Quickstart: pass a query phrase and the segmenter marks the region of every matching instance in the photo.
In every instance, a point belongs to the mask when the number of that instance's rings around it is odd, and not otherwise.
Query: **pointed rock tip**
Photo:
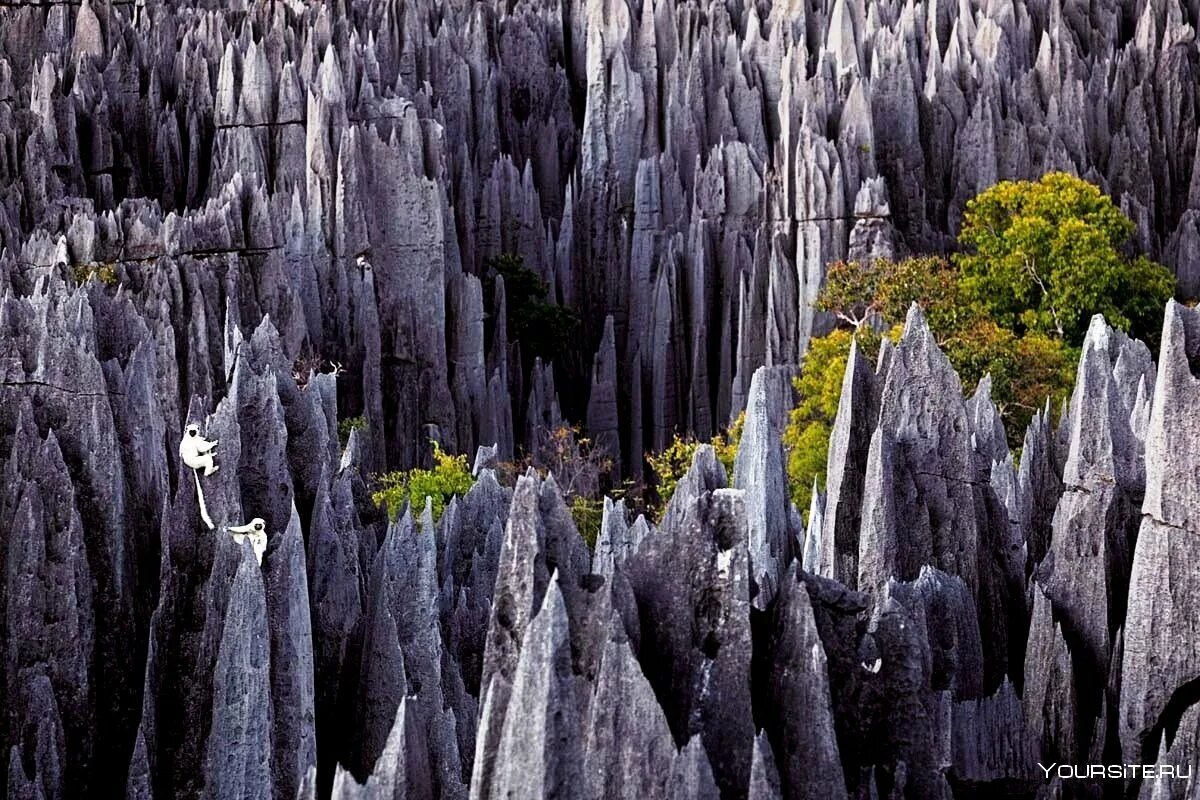
[[[1085,341],[1094,337],[1107,337],[1112,331],[1111,327],[1107,324],[1106,320],[1102,314],[1098,313],[1091,316],[1087,333],[1085,337]]]
[[[990,402],[993,383],[993,379],[989,370],[978,382],[974,396],[977,401],[986,401]]]
[[[927,321],[923,311],[918,303],[914,300],[911,304],[907,312],[903,335],[903,339],[908,340],[910,336],[919,333],[923,333],[927,334],[929,331]]]

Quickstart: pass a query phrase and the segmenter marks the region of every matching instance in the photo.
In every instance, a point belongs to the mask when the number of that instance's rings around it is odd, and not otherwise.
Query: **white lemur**
[[[209,476],[215,473],[220,468],[215,463],[215,449],[218,444],[218,440],[208,441],[200,435],[199,425],[191,424],[186,427],[185,435],[181,441],[179,447],[180,457],[186,465],[194,470],[204,469],[204,476]]]
[[[254,518],[247,525],[226,528],[239,546],[248,539],[258,562],[260,566],[267,546],[267,534],[265,528],[265,521],[261,518]]]
[[[210,441],[201,436],[199,426],[195,424],[189,424],[179,446],[180,457],[186,466],[192,469],[197,493],[200,513],[202,519],[210,530],[215,527],[207,511],[199,479],[202,468],[205,476],[211,476],[220,468],[215,463],[217,440]]]

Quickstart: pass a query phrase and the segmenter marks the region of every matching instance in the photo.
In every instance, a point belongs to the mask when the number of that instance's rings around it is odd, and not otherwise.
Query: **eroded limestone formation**
[[[1036,760],[1181,764],[1197,759],[1200,650],[1195,540],[1200,522],[1200,315],[1180,303],[1167,307],[1159,355],[1094,321],[1068,408],[1038,413],[1013,454],[987,384],[964,388],[917,310],[875,365],[851,353],[822,483],[809,510],[790,507],[780,435],[791,400],[789,377],[830,320],[813,308],[828,261],[940,250],[951,242],[968,199],[998,180],[1067,169],[1101,185],[1136,223],[1137,246],[1174,268],[1183,298],[1200,294],[1195,8],[1176,2],[708,2],[603,0],[533,3],[88,0],[0,6],[0,687],[0,794],[12,798],[771,798],[1045,796],[1187,796],[1193,784],[1041,785]],[[645,455],[686,430],[705,440],[744,409],[747,421],[732,475],[702,446],[660,519],[610,500],[593,547],[577,528],[556,478],[534,470],[508,480],[504,466],[572,420],[635,482]],[[407,508],[391,521],[369,498],[376,472],[428,463],[431,442],[475,457],[475,485],[435,519],[431,507]],[[558,352],[529,332],[530,283],[494,275],[490,260],[513,253],[546,288],[537,301],[577,317]],[[175,457],[191,425],[219,444],[214,471]],[[250,520],[270,532],[260,558],[225,532]]]

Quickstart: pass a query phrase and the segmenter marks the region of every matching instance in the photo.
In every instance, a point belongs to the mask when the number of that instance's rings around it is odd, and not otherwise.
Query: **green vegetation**
[[[93,263],[76,265],[72,269],[72,274],[77,284],[85,284],[92,275],[101,283],[107,286],[115,286],[119,281],[116,265],[112,263],[91,262]]]
[[[603,519],[603,483],[614,463],[605,450],[596,447],[591,439],[580,436],[580,428],[564,425],[548,433],[534,454],[521,459],[497,464],[494,471],[503,484],[512,485],[531,466],[542,475],[554,477],[578,531],[590,547],[594,546]],[[442,450],[437,442],[432,442],[434,463],[431,469],[414,468],[373,476],[375,488],[372,498],[376,505],[385,508],[390,519],[395,520],[407,505],[415,516],[423,511],[427,498],[431,498],[434,521],[439,520],[452,497],[464,495],[475,484],[465,455],[453,456]],[[339,425],[348,437],[350,428],[365,427],[365,421],[359,417],[342,421]],[[606,493],[615,498],[624,495],[625,487],[617,486]]]
[[[485,296],[490,303],[494,296],[496,277],[502,277],[505,291],[506,319],[510,340],[519,341],[525,355],[551,361],[574,349],[574,339],[580,326],[580,320],[575,312],[549,301],[549,286],[536,272],[525,266],[520,256],[504,253],[490,259],[485,277]]]
[[[844,329],[836,329],[827,336],[815,339],[811,342],[798,375],[792,382],[798,398],[783,434],[791,497],[798,510],[807,517],[814,479],[824,479],[830,437],[840,398],[842,382],[852,343],[857,337],[860,351],[872,364],[876,359],[883,337],[871,328],[863,326],[857,333]],[[898,339],[900,328],[896,327],[888,335],[894,340]]]
[[[592,439],[582,436],[579,426],[562,425],[548,433],[533,454],[531,464],[541,472],[552,475],[562,494],[578,531],[590,547],[594,546],[603,518],[603,486],[611,474],[614,463],[606,449],[597,447]],[[621,492],[609,492],[615,497]]]
[[[965,250],[953,259],[962,272],[964,293],[999,325],[1020,335],[1030,330],[1052,335],[1076,346],[1081,343],[1092,315],[1101,312],[1109,324],[1142,339],[1154,338],[1161,324],[1162,307],[1174,291],[1174,278],[1167,269],[1142,256],[1129,257],[1124,252],[1136,227],[1095,185],[1064,173],[1049,173],[1038,181],[1001,182],[968,203],[959,240]]]
[[[833,314],[840,326],[828,336],[812,342],[794,384],[799,398],[784,434],[792,496],[799,510],[807,510],[814,480],[824,477],[829,440],[851,341],[857,336],[860,348],[871,358],[878,352],[880,326],[895,338],[912,302],[921,304],[932,332],[970,393],[986,374],[992,376],[992,397],[1004,419],[1011,446],[1019,445],[1031,416],[1048,401],[1055,410],[1070,391],[1080,346],[1093,313],[1103,313],[1110,324],[1154,344],[1164,303],[1173,293],[1174,281],[1169,271],[1142,256],[1125,255],[1134,226],[1096,186],[1062,173],[1051,173],[1036,182],[1002,182],[968,203],[959,241],[964,250],[950,259],[923,257],[894,262],[830,263],[817,307]]]
[[[568,507],[576,527],[581,536],[590,548],[594,548],[603,520],[603,498],[590,498],[577,495],[570,498],[568,502]]]
[[[364,432],[368,429],[366,420],[364,416],[361,415],[344,419],[339,421],[338,430],[339,437],[342,447],[347,446],[350,436],[352,430],[358,429]]]
[[[444,452],[436,442],[432,442],[434,462],[433,469],[417,468],[386,473],[375,477],[377,488],[371,497],[376,504],[385,508],[390,519],[395,520],[407,504],[416,516],[423,511],[427,498],[431,498],[434,520],[438,520],[452,496],[465,494],[473,484],[473,478],[468,467],[466,455],[452,456]]]
[[[661,507],[665,507],[673,493],[678,482],[686,473],[692,462],[696,450],[700,442],[693,437],[676,435],[668,446],[658,453],[647,453],[646,461],[653,474]],[[731,480],[745,419],[745,413],[741,412],[726,431],[717,434],[709,441]]]
[[[1019,441],[1032,414],[1050,398],[1054,407],[1070,390],[1078,352],[1060,337],[1037,330],[1016,331],[999,325],[986,306],[972,298],[965,278],[953,262],[937,258],[913,258],[897,263],[881,260],[866,264],[840,262],[829,265],[826,285],[818,300],[818,307],[831,312],[852,330],[866,331],[865,320],[872,316],[890,327],[903,323],[909,306],[915,301],[923,308],[928,324],[969,393],[989,373],[993,380],[992,398],[1006,421],[1009,436]],[[842,365],[817,359],[813,363],[816,368],[837,367],[839,384]],[[849,353],[848,340],[841,344],[842,352]],[[798,382],[810,368],[807,359]]]
[[[1167,269],[1128,250],[1134,226],[1098,188],[1071,176],[1054,172],[1035,182],[1003,182],[968,203],[959,240],[963,251],[951,257],[916,257],[901,262],[831,263],[816,307],[832,313],[839,325],[830,335],[813,340],[793,384],[798,397],[784,434],[792,501],[806,514],[814,482],[822,480],[851,342],[873,363],[885,336],[896,342],[911,303],[921,304],[931,330],[970,394],[985,375],[992,377],[992,397],[1005,421],[1011,445],[1018,446],[1031,416],[1048,401],[1056,410],[1071,388],[1080,345],[1092,314],[1103,313],[1111,325],[1154,343],[1163,304],[1173,292],[1174,280]],[[529,456],[496,468],[513,479],[531,466],[555,477],[580,535],[593,547],[603,518],[603,493],[618,494],[609,485],[612,463],[606,448],[597,448],[575,428],[565,426],[548,433]],[[521,342],[524,355],[552,360],[574,352],[579,317],[553,302],[548,285],[516,255],[504,254],[490,260],[484,280],[490,303],[498,277],[504,280],[509,336]],[[451,496],[466,492],[472,483],[465,456],[449,456],[434,445],[434,467],[379,475],[374,499],[394,518],[406,504],[419,511],[430,497],[438,518]],[[666,505],[701,444],[691,436],[676,436],[664,450],[645,456],[658,500],[647,512]],[[709,442],[731,476],[745,415]],[[357,417],[338,424],[343,441],[366,421]]]
[[[597,446],[591,438],[582,436],[579,426],[562,425],[544,434],[533,452],[515,460],[496,463],[493,468],[497,478],[502,484],[511,486],[532,467],[543,477],[553,476],[578,531],[589,547],[593,547],[603,520],[603,499],[606,494],[615,500],[626,495],[628,484],[609,486],[614,462],[606,448]]]

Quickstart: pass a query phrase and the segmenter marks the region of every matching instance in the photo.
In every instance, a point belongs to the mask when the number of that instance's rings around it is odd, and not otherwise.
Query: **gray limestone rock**
[[[972,482],[974,473],[968,420],[959,379],[935,341],[920,311],[915,305],[910,309],[901,341],[895,349],[882,387],[879,422],[868,459],[863,518],[864,537],[859,548],[859,585],[872,588],[891,577],[911,580],[925,563],[962,578],[974,596],[979,592],[979,535]],[[904,531],[894,528],[903,519]],[[888,551],[892,546],[899,548],[893,555]]]
[[[615,636],[606,644],[596,685],[585,743],[583,796],[589,798],[622,798],[665,797],[671,789],[672,768],[677,757],[675,745],[662,710],[627,641]]]
[[[313,631],[310,614],[305,551],[299,516],[294,507],[286,531],[277,535],[265,558],[267,612],[271,641],[271,689],[273,701],[273,782],[278,792],[290,796],[295,795],[309,769],[316,766],[317,757]]]
[[[775,741],[780,756],[778,780],[785,798],[847,798],[840,756],[834,731],[833,710],[828,681],[828,664],[805,586],[794,565],[784,577],[774,609],[766,690],[769,713],[766,734]],[[761,738],[755,743],[755,762],[760,761]],[[803,719],[793,714],[791,709],[808,709]]]
[[[617,362],[612,315],[605,320],[603,337],[594,362],[591,389],[588,395],[587,428],[594,438],[598,451],[616,460],[620,453],[617,394]],[[613,477],[619,479],[620,473],[618,469]]]
[[[713,775],[712,767],[698,738],[692,738],[676,755],[670,775],[666,797],[670,800],[715,800],[721,796]]]
[[[54,693],[47,676],[42,675],[31,683],[25,693],[23,714],[29,721],[11,749],[8,768],[8,789],[11,796],[44,799],[63,797],[69,786],[64,770],[67,757],[65,735],[54,697]]]
[[[612,501],[610,497],[605,497],[603,503],[603,514],[594,549],[591,565],[591,572],[597,574],[611,577],[616,569],[621,567],[637,550],[641,542],[649,533],[647,524],[644,517],[639,515],[632,525],[628,522],[625,504],[623,500]]]
[[[892,596],[892,584],[885,589],[872,612],[868,632],[876,645],[870,661],[865,660],[855,667],[870,674],[863,676],[862,701],[878,727],[878,738],[868,751],[868,762],[882,768],[882,775],[877,774],[876,781],[880,792],[898,791],[902,796],[946,798],[951,794],[941,765],[946,759],[938,710],[942,704],[930,685],[930,658],[927,623],[923,615],[914,616]]]
[[[1025,433],[1013,501],[1009,508],[1010,518],[1015,521],[1027,544],[1027,561],[1032,564],[1040,563],[1048,551],[1052,533],[1052,520],[1058,500],[1062,492],[1061,474],[1056,468],[1053,453],[1054,443],[1052,438],[1048,403],[1046,409],[1036,412]]]
[[[1188,571],[1181,567],[1194,561],[1194,539],[1190,534],[1198,522],[1192,489],[1196,479],[1192,465],[1196,448],[1195,432],[1189,422],[1200,398],[1193,366],[1200,341],[1200,314],[1171,301],[1167,307],[1156,388],[1146,440],[1146,489],[1130,580],[1128,609],[1125,620],[1120,711],[1120,739],[1125,754],[1150,756],[1160,716],[1177,693],[1196,679],[1199,662],[1189,633],[1194,600]]]
[[[929,648],[932,658],[930,676],[931,687],[936,691],[949,691],[955,701],[965,701],[983,696],[985,646],[981,640],[981,629],[969,591],[961,579],[926,566],[912,585],[916,595],[897,594],[912,612],[925,619],[929,635]]]
[[[815,307],[830,261],[950,251],[968,199],[997,181],[1066,170],[1102,186],[1134,223],[1133,245],[1177,274],[1179,300],[1194,300],[1198,285],[1196,8],[1175,2],[986,4],[597,2],[276,4],[87,1],[2,4],[0,18],[0,680],[9,698],[0,722],[0,794],[12,797],[461,797],[500,788],[568,796],[610,788],[585,771],[589,762],[625,776],[622,792],[668,797],[794,796],[797,766],[775,723],[755,737],[773,672],[759,669],[775,618],[794,618],[802,585],[813,619],[796,628],[825,651],[830,714],[810,753],[835,742],[848,795],[942,797],[948,792],[990,794],[1028,779],[1016,697],[1039,755],[1061,758],[1194,761],[1195,605],[1191,535],[1197,527],[1196,312],[1169,305],[1158,371],[1148,349],[1096,325],[1086,341],[1072,401],[1053,432],[1048,407],[1036,415],[1013,462],[985,383],[968,399],[918,313],[873,370],[854,352],[805,535],[788,500],[780,445],[791,372],[835,319]],[[552,430],[579,421],[622,476],[642,481],[644,455],[685,434],[705,440],[745,408],[749,417],[733,477],[702,447],[657,527],[614,504],[590,553],[554,480],[503,477]],[[373,475],[431,464],[431,439],[452,454],[495,448],[468,495],[390,527],[371,499]],[[190,421],[218,440],[219,472],[199,479],[217,531],[202,527],[193,476],[175,457],[176,438]],[[221,528],[260,516],[272,540],[261,571]],[[539,696],[576,712],[574,730],[527,722]],[[489,258],[515,254],[529,271],[489,282]],[[553,592],[562,593],[555,635],[532,644]],[[498,752],[547,766],[529,787]],[[638,764],[616,742],[639,741],[654,756]],[[646,711],[620,719],[603,694]],[[1177,795],[1178,787],[1146,782],[1128,791]],[[1047,798],[1075,790],[1058,781],[1035,790]]]
[[[1033,605],[1024,675],[1023,709],[1035,751],[1042,761],[1063,762],[1076,758],[1079,751],[1076,714],[1077,704],[1075,673],[1071,654],[1063,636],[1062,625],[1053,619],[1052,604],[1035,582],[1032,587]]]
[[[749,775],[754,730],[751,714],[750,679],[751,646],[750,615],[751,602],[745,507],[739,490],[701,489],[704,471],[716,465],[710,449],[699,448],[688,476],[680,481],[662,526],[647,538],[624,566],[637,601],[642,623],[639,656],[651,685],[655,687],[677,742],[699,736],[718,784],[736,795],[744,794]]]
[[[495,767],[486,796],[497,797],[550,798],[568,796],[582,785],[583,750],[570,665],[571,660],[569,625],[565,602],[556,575],[551,581],[541,608],[529,625],[513,675],[512,686],[503,726],[497,745]]]
[[[1070,415],[1071,434],[1063,481],[1065,488],[1052,522],[1053,531],[1049,552],[1039,571],[1039,579],[1060,620],[1081,639],[1075,657],[1086,663],[1091,674],[1104,675],[1112,655],[1112,639],[1124,616],[1129,576],[1144,483],[1141,443],[1130,428],[1137,385],[1154,384],[1154,367],[1146,347],[1109,328],[1100,317],[1095,317],[1084,343]]]
[[[808,568],[853,586],[858,578],[858,534],[863,503],[863,487],[871,438],[876,424],[877,410],[873,408],[874,374],[853,341],[843,379],[838,409],[830,439],[824,512],[822,516],[820,560]]]
[[[252,552],[239,548],[237,571],[229,591],[228,608],[213,677],[212,723],[206,749],[203,796],[210,798],[257,798],[265,800],[274,796],[271,762],[271,741],[272,692],[270,669],[270,635],[267,629],[267,606],[262,576]]]
[[[4,665],[9,710],[5,723],[14,744],[23,738],[22,730],[51,724],[60,728],[53,739],[46,738],[39,747],[57,746],[35,758],[55,758],[58,775],[28,776],[34,780],[83,782],[94,745],[96,687],[88,665],[95,653],[92,579],[83,537],[83,526],[62,454],[53,431],[42,442],[33,424],[31,408],[26,404],[21,413],[4,481],[15,491],[0,507],[0,525],[10,532],[7,551],[2,558],[7,571],[1,596],[7,598]],[[53,720],[42,723],[37,716],[48,712],[47,703],[53,705]],[[26,760],[36,757],[29,749]]]
[[[552,477],[543,482],[532,469],[518,479],[498,560],[498,569],[481,670],[481,707],[471,783],[471,798],[491,798],[499,780],[517,780],[512,776],[500,779],[493,770],[504,768],[498,760],[506,726],[508,704],[515,687],[514,680],[531,620],[538,615],[551,582],[551,576],[557,572],[560,578],[556,592],[566,597],[567,609],[574,616],[582,604],[580,580],[588,571],[587,550],[571,522]]]
[[[808,516],[808,523],[804,533],[800,562],[803,570],[819,574],[821,561],[826,548],[831,546],[827,539],[829,526],[825,519],[825,510],[828,498],[827,494],[819,490],[817,480],[815,476]]]
[[[734,487],[744,490],[749,529],[748,547],[754,586],[753,605],[760,610],[770,604],[781,579],[781,572],[792,557],[795,539],[790,523],[785,456],[782,444],[782,424],[791,405],[790,370],[763,367],[754,373],[747,402],[746,417],[734,469]]]
[[[982,784],[999,780],[1027,780],[1040,774],[1036,767],[1038,758],[1026,729],[1022,700],[1016,693],[1011,683],[1005,681],[996,693],[988,697],[954,703],[953,710],[954,770],[957,777],[965,781]]]
[[[403,797],[424,800],[434,797],[422,734],[414,722],[407,696],[400,703],[384,749],[371,775],[363,785],[357,784],[349,773],[339,768],[333,783],[332,796],[336,800],[398,800]]]
[[[760,732],[755,741],[748,798],[752,800],[778,800],[782,798],[779,775],[775,767],[775,763],[770,744],[764,732]]]

